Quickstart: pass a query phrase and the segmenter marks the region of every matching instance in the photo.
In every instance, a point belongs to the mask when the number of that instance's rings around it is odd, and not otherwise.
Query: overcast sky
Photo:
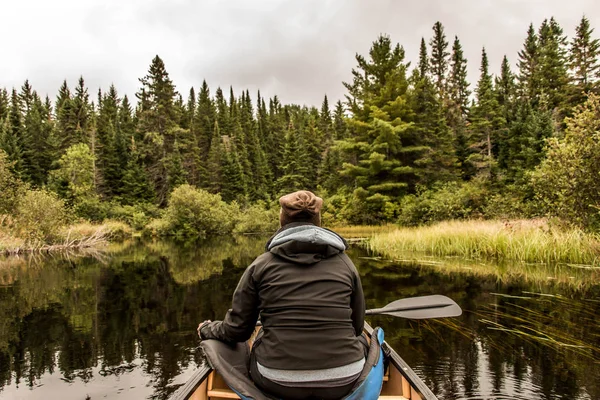
[[[236,93],[247,88],[255,95],[258,88],[268,97],[276,94],[286,103],[320,105],[325,92],[333,101],[342,98],[345,92],[342,82],[350,79],[355,53],[366,54],[371,44],[380,33],[390,34],[392,40],[404,46],[408,60],[416,64],[421,36],[429,43],[434,23],[438,20],[443,23],[450,46],[456,34],[461,41],[467,60],[472,90],[477,80],[481,49],[485,45],[490,60],[491,72],[496,73],[505,53],[514,68],[530,22],[537,27],[546,18],[554,15],[570,38],[584,13],[600,35],[600,1],[596,0],[341,0],[297,0],[293,1],[265,0],[20,0],[3,2],[0,8],[0,87],[20,87],[26,78],[41,95],[49,94],[53,99],[64,78],[72,88],[82,74],[93,99],[99,87],[105,89],[113,82],[121,94],[134,95],[139,86],[138,78],[144,76],[153,57],[159,54],[178,89],[186,98],[191,86],[198,88],[205,78],[213,94],[218,85],[227,88],[232,84]]]

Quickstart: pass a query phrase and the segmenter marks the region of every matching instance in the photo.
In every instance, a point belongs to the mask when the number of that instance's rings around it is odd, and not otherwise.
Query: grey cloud
[[[449,43],[458,34],[466,54],[471,88],[476,84],[482,46],[486,47],[493,72],[497,72],[504,53],[515,66],[530,21],[537,27],[543,19],[554,15],[570,37],[584,12],[600,33],[600,5],[593,0],[575,0],[567,2],[556,0],[423,0],[416,2],[386,0],[362,1],[357,0],[247,1],[238,0],[220,1],[171,0],[93,1],[62,0],[49,5],[44,1],[22,0],[2,7],[7,13],[0,28],[1,36],[13,38],[5,47],[0,65],[0,86],[19,87],[27,77],[39,92],[54,95],[65,77],[74,86],[79,75],[84,75],[93,97],[98,87],[107,88],[113,81],[120,92],[133,96],[154,55],[159,54],[164,60],[173,80],[184,97],[191,86],[198,87],[205,78],[214,92],[218,85],[225,89],[232,85],[237,92],[247,88],[254,93],[259,89],[267,96],[279,95],[282,101],[319,105],[326,92],[332,101],[343,98],[345,91],[341,83],[350,79],[356,53],[366,54],[372,41],[381,33],[389,34],[393,40],[404,46],[408,61],[416,62],[421,36],[429,41],[432,26],[438,19],[443,23]],[[29,15],[28,31],[22,30],[22,15]]]

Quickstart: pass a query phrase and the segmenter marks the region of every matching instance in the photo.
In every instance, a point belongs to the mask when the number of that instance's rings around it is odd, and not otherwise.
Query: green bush
[[[478,180],[465,183],[452,182],[441,185],[436,188],[420,192],[418,195],[408,195],[403,198],[400,205],[401,211],[398,221],[401,225],[409,226],[446,220],[483,217],[489,194],[489,192],[484,183]]]
[[[228,204],[224,202],[219,194],[212,194],[187,184],[177,187],[171,194],[168,206],[162,219],[153,225],[159,235],[170,235],[180,237],[198,237],[203,238],[215,235],[222,235],[231,233],[239,219],[240,212],[237,203]]]
[[[94,195],[94,196],[81,197],[74,201],[73,208],[75,215],[81,218],[98,223],[104,221],[108,217],[110,208],[110,203],[101,201],[99,197]]]
[[[43,190],[28,190],[18,204],[16,208],[15,217],[20,237],[26,238],[29,241],[39,241],[52,242],[60,238],[60,234],[62,227],[66,224],[67,216],[66,209],[63,201],[54,193]]]
[[[549,215],[555,216],[587,228],[600,230],[600,97],[590,93],[586,103],[578,107],[573,118],[566,118],[567,126],[564,139],[551,138],[548,142],[548,148],[547,157],[536,169],[532,175],[532,183],[536,193]]]
[[[234,233],[262,233],[269,232],[271,233],[277,230],[279,226],[279,208],[274,206],[268,209],[266,203],[262,202],[259,202],[241,211],[239,219],[234,229]]]
[[[139,231],[143,230],[150,222],[153,218],[157,218],[161,216],[160,211],[157,206],[150,203],[142,203],[134,205],[121,205],[117,203],[112,203],[107,216],[112,219],[118,220],[126,223],[136,230]]]
[[[6,154],[3,150],[0,150],[0,215],[5,214],[12,214],[18,202],[19,197],[25,192],[25,185],[18,179],[14,176],[10,170],[12,166]]]
[[[372,195],[366,190],[358,187],[348,199],[340,214],[341,218],[351,224],[356,225],[376,225],[392,221],[396,218],[399,210],[397,204],[391,201],[389,197],[377,193]]]

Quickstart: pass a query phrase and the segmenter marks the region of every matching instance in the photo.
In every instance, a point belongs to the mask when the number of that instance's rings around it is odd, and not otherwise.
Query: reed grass
[[[593,268],[600,267],[600,240],[598,236],[574,228],[566,229],[552,226],[543,220],[517,220],[513,221],[449,221],[430,226],[411,228],[400,228],[388,232],[374,233],[367,241],[367,248],[388,258],[397,259],[408,253],[419,253],[441,257],[448,256],[455,256],[467,259],[505,261],[524,263],[565,264],[574,268]]]
[[[50,242],[45,242],[40,240],[15,237],[9,230],[3,229],[0,225],[0,254],[9,255],[15,255],[27,253],[41,253],[58,251],[87,249],[104,246],[111,240],[121,239],[132,235],[132,230],[128,225],[118,221],[108,221],[102,224],[80,223],[62,228],[59,233],[57,239]]]

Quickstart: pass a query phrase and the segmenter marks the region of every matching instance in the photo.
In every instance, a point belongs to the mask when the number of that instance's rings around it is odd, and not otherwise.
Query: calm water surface
[[[166,399],[203,363],[195,330],[198,322],[207,319],[221,319],[229,306],[231,295],[245,267],[262,251],[265,239],[240,238],[205,242],[186,246],[163,242],[120,244],[101,254],[82,256],[58,256],[39,258],[0,259],[0,399]],[[382,306],[398,298],[431,294],[444,294],[456,300],[465,311],[462,317],[444,320],[412,321],[383,317],[371,317],[368,321],[385,329],[386,339],[415,370],[441,399],[600,399],[600,285],[578,288],[521,280],[501,282],[495,277],[477,276],[470,273],[444,273],[431,266],[416,262],[397,263],[373,259],[357,246],[348,252],[359,268],[369,308]]]

